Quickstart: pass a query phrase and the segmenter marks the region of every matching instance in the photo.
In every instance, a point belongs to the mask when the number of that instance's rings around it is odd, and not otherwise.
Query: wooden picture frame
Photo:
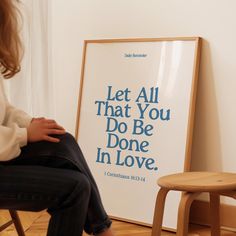
[[[98,184],[105,207],[109,215],[115,218],[151,226],[153,215],[156,195],[158,188],[156,182],[159,177],[172,173],[190,170],[190,163],[195,104],[201,40],[198,36],[181,38],[119,39],[85,40],[84,47],[75,135]],[[179,193],[173,193],[166,199],[166,207],[163,226],[173,229],[176,228],[177,208],[180,197]]]

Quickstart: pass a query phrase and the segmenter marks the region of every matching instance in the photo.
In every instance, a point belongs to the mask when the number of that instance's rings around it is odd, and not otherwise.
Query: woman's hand
[[[33,118],[28,128],[27,129],[28,138],[28,142],[35,142],[45,140],[43,141],[55,142],[59,142],[61,141],[57,138],[49,136],[51,135],[58,135],[65,134],[65,129],[56,123],[54,120],[42,118]]]

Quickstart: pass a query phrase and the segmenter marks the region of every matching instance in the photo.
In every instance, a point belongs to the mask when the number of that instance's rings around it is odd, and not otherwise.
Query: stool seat
[[[158,184],[159,186],[170,190],[174,190],[192,192],[219,192],[226,191],[234,189],[236,190],[236,174],[234,173],[220,172],[183,172],[185,173],[180,173],[164,176],[160,178],[159,177]]]
[[[161,188],[158,192],[154,214],[152,232],[152,236],[161,236],[161,232],[164,209],[166,197],[169,191],[173,190],[176,191],[181,191],[182,195],[178,210],[177,231],[177,236],[187,236],[188,234],[189,213],[191,205],[194,200],[197,196],[203,192],[208,192],[210,196],[210,205],[211,227],[211,236],[220,236],[220,195],[224,195],[236,199],[236,173],[220,172],[183,172],[185,173],[180,173],[164,176],[158,179],[158,184]]]

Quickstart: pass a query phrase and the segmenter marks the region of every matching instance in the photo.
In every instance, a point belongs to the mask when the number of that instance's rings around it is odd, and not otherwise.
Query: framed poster
[[[167,174],[189,170],[197,77],[200,48],[200,39],[196,37],[190,38],[138,39],[85,40],[84,49],[76,129],[76,136],[99,187],[105,208],[110,216],[129,221],[148,225],[152,223],[156,195],[158,190],[157,179],[162,176]],[[177,211],[180,195],[175,192],[168,194],[163,226],[174,229],[176,227]]]

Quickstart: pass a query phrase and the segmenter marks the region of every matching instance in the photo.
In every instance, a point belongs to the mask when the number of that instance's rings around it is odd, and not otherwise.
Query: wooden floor
[[[20,212],[20,217],[26,233],[26,236],[46,236],[46,231],[49,219],[49,215],[45,212],[38,213]],[[123,222],[113,220],[113,228],[116,236],[151,236],[151,228]],[[211,234],[208,228],[195,225],[191,225],[190,228],[189,236],[207,236]],[[17,236],[13,226],[11,226],[4,231],[0,233],[0,236]],[[7,211],[2,211],[1,209],[0,214],[0,224],[4,223],[9,217]],[[236,236],[236,233],[228,231],[222,231],[222,236]],[[169,232],[163,231],[162,236],[173,236],[176,234]],[[85,233],[83,236],[87,236]]]

